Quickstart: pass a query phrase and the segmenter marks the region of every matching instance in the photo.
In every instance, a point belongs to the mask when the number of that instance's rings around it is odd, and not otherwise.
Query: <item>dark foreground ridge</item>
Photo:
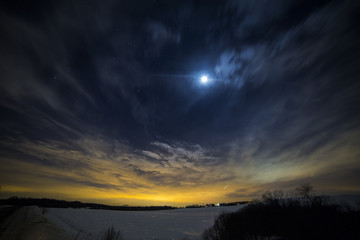
[[[202,240],[240,240],[261,239],[284,240],[322,239],[333,240],[356,240],[360,239],[360,205],[356,207],[343,203],[336,202],[325,196],[319,196],[310,194],[312,187],[309,185],[305,185],[297,189],[300,194],[294,197],[285,196],[281,191],[269,192],[264,194],[262,200],[248,205],[236,212],[221,214],[215,221],[214,225],[203,233]]]
[[[36,206],[48,208],[80,208],[97,209],[110,210],[133,211],[148,211],[163,210],[167,210],[176,209],[175,207],[167,206],[111,206],[102,204],[90,203],[83,203],[79,201],[69,201],[52,199],[42,198],[41,199],[37,198],[24,198],[12,197],[7,199],[0,199],[0,205],[24,206]]]

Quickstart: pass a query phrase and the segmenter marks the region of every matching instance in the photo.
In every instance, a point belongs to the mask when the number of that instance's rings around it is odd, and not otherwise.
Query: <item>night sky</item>
[[[259,197],[264,191],[278,189],[289,191],[301,184],[311,183],[319,193],[334,194],[360,194],[360,1],[242,0],[217,1],[113,0],[81,0],[35,1],[13,0],[0,2],[0,197],[46,197],[121,205],[182,205],[250,200]],[[208,78],[206,82],[200,81],[204,75]]]

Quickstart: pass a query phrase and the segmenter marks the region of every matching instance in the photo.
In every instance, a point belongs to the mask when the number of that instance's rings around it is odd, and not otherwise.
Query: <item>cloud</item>
[[[45,105],[49,105],[52,109],[69,113],[66,103],[63,100],[62,95],[54,85],[66,86],[85,100],[92,103],[93,99],[84,87],[79,83],[78,79],[74,76],[69,64],[69,51],[65,41],[58,37],[60,33],[56,31],[53,25],[41,26],[30,23],[9,14],[3,13],[0,28],[6,35],[1,44],[9,47],[3,49],[3,53],[0,59],[1,63],[1,87],[5,94],[2,99],[2,104],[7,104],[11,101],[20,104],[27,104],[34,99],[40,101]]]
[[[160,160],[161,158],[159,155],[150,151],[144,151],[146,150],[142,151],[143,154],[150,157],[155,159]]]
[[[84,136],[76,140],[60,141],[36,141],[23,138],[17,139],[13,138],[1,142],[2,149],[1,166],[0,171],[4,173],[0,179],[3,186],[7,189],[11,186],[21,186],[34,191],[49,191],[49,187],[59,189],[59,194],[69,194],[70,190],[66,190],[66,186],[70,186],[76,192],[76,188],[86,188],[90,199],[96,198],[94,191],[108,191],[108,198],[133,198],[150,199],[154,196],[160,194],[170,200],[174,190],[183,192],[187,199],[198,200],[190,197],[191,193],[198,198],[200,193],[214,196],[221,201],[231,201],[258,197],[263,191],[277,189],[290,190],[305,181],[309,181],[322,192],[328,188],[325,182],[333,182],[336,186],[338,192],[345,192],[344,185],[355,192],[357,188],[351,183],[356,181],[357,177],[356,173],[360,168],[356,156],[360,153],[354,143],[359,136],[359,132],[347,132],[305,155],[300,154],[303,148],[312,142],[299,143],[296,147],[274,154],[272,150],[284,144],[273,138],[270,145],[260,148],[256,143],[256,139],[233,143],[229,152],[224,154],[221,160],[212,156],[211,150],[198,145],[174,143],[153,142],[151,150],[136,150],[125,142],[109,139],[103,136],[92,137]],[[231,187],[223,188],[231,183]],[[24,185],[23,178],[27,179]],[[338,168],[338,172],[333,171]]]
[[[128,93],[147,84],[143,76],[142,63],[135,58],[139,52],[133,46],[142,44],[133,39],[141,39],[146,33],[145,21],[140,23],[142,31],[138,34],[129,28],[130,20],[118,21],[116,16],[112,16],[111,12],[114,7],[115,2],[109,1],[105,4],[92,3],[90,8],[81,7],[82,4],[52,3],[53,8],[46,14],[39,14],[40,21],[27,21],[13,12],[9,11],[2,11],[0,29],[6,37],[1,39],[1,45],[7,47],[3,49],[0,59],[1,65],[1,80],[0,87],[4,93],[0,101],[1,105],[26,115],[34,114],[29,110],[40,111],[50,114],[48,108],[53,111],[61,112],[70,116],[78,117],[88,113],[90,108],[98,112],[109,100],[119,103],[126,99],[131,103],[131,111],[135,119],[141,123],[146,122],[147,108],[139,101],[137,97]],[[65,8],[77,14],[68,15],[60,9]],[[115,23],[122,31],[109,31],[115,28]],[[91,10],[91,6],[98,10],[95,15]],[[101,10],[110,14],[102,15]],[[39,12],[46,11],[39,8]],[[162,26],[159,22],[156,26]],[[151,28],[155,31],[162,31]]]
[[[227,179],[217,166],[202,166],[195,161],[204,161],[207,157],[206,152],[201,146],[173,147],[164,143],[156,142],[156,146],[164,146],[172,152],[165,153],[155,148],[150,151],[146,150],[139,151],[124,143],[100,137],[84,136],[78,140],[56,141],[35,141],[24,138],[20,139],[8,139],[2,142],[3,153],[1,170],[12,174],[10,178],[7,173],[1,177],[1,182],[8,186],[22,185],[17,179],[28,178],[26,185],[28,189],[46,189],[48,182],[57,185],[61,190],[69,183],[73,188],[84,187],[98,191],[107,190],[114,192],[121,191],[121,196],[132,194],[135,198],[146,192],[149,199],[166,188],[183,187],[186,193],[193,187],[199,188],[208,186],[213,179],[220,182]]]
[[[256,195],[263,190],[277,186],[288,189],[306,179],[312,180],[325,190],[325,182],[338,182],[337,190],[356,189],[357,156],[359,152],[355,143],[359,142],[358,111],[359,90],[358,51],[360,43],[356,18],[358,3],[336,2],[306,3],[302,1],[259,1],[231,1],[204,5],[197,3],[167,3],[173,12],[150,1],[142,4],[111,1],[86,5],[63,1],[37,10],[36,18],[23,15],[9,9],[1,10],[0,20],[2,54],[0,58],[0,89],[4,93],[0,97],[1,112],[4,119],[0,124],[3,135],[1,141],[1,173],[2,185],[50,192],[54,186],[69,194],[65,185],[73,185],[78,190],[82,187],[94,196],[105,189],[111,198],[136,196],[143,199],[161,195],[161,199],[178,198],[181,194],[197,201],[202,195],[230,198]],[[214,76],[217,82],[205,88],[195,88],[194,76],[204,69]],[[338,175],[333,169],[342,169]]]
[[[293,148],[283,149],[276,151],[277,148],[283,146],[287,139],[291,139],[291,137],[279,138],[269,137],[261,143],[261,140],[245,141],[234,143],[231,148],[229,153],[228,158],[233,160],[232,167],[237,170],[237,177],[250,184],[246,188],[251,192],[257,189],[265,189],[269,188],[270,184],[280,189],[285,187],[281,182],[287,182],[287,190],[290,186],[293,188],[305,181],[310,181],[315,185],[324,190],[324,186],[323,181],[320,185],[320,176],[331,174],[333,179],[328,178],[328,182],[337,181],[339,185],[346,186],[350,186],[349,181],[342,178],[335,177],[332,173],[335,169],[342,169],[342,171],[349,173],[349,179],[355,180],[350,173],[359,167],[356,156],[359,152],[351,142],[356,141],[359,137],[359,131],[347,131],[332,137],[332,139],[320,145],[308,152],[304,156],[303,152],[309,146],[313,146],[317,141],[316,136],[304,142],[298,142]]]
[[[330,3],[315,11],[311,12],[307,15],[303,16],[303,20],[290,27],[284,29],[270,28],[274,34],[273,38],[262,34],[255,39],[257,40],[244,42],[242,39],[244,34],[250,34],[258,30],[253,28],[259,28],[266,31],[267,25],[275,26],[274,19],[281,18],[287,16],[286,12],[290,4],[273,4],[268,1],[263,1],[277,11],[269,11],[266,4],[253,6],[249,1],[242,1],[238,6],[243,15],[245,20],[239,22],[235,27],[239,44],[233,44],[221,54],[215,67],[215,71],[221,82],[225,84],[231,84],[232,86],[241,87],[246,83],[260,85],[268,81],[283,81],[301,76],[304,79],[315,79],[313,73],[317,71],[322,71],[325,66],[330,65],[332,61],[337,62],[337,69],[346,67],[346,60],[341,57],[344,52],[348,52],[350,46],[345,43],[348,42],[356,43],[350,40],[352,38],[358,38],[354,28],[349,29],[348,26],[354,26],[350,17],[353,10],[351,4],[346,4]],[[272,13],[269,17],[263,16],[262,12]],[[348,64],[354,65],[350,61]]]
[[[165,44],[169,41],[172,42],[179,44],[181,40],[181,37],[179,33],[173,33],[168,29],[166,27],[163,23],[156,21],[152,21],[147,23],[146,30],[148,32],[149,36],[149,43],[150,41],[149,47],[147,50],[146,55],[148,54],[147,52],[149,52],[152,57],[155,58],[159,56],[160,52]]]

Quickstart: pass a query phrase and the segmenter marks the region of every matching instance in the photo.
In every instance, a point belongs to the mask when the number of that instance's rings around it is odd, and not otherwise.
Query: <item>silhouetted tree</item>
[[[272,192],[270,191],[266,191],[262,196],[262,200],[266,202],[278,202],[284,198],[284,192],[281,190],[276,190]]]
[[[307,199],[292,198],[288,198],[280,191],[267,192],[263,194],[261,201],[250,204],[240,209],[236,212],[224,213],[217,217],[212,227],[204,231],[202,235],[202,240],[243,240],[284,239],[299,240],[308,239],[312,240],[324,239],[333,240],[344,239],[351,240],[360,239],[360,210],[331,201],[326,196],[317,196],[312,194],[313,188],[310,184],[305,184],[295,189],[297,195]]]
[[[312,196],[313,190],[313,186],[308,183],[304,184],[300,186],[295,189],[295,192],[298,196],[306,198],[310,198]]]

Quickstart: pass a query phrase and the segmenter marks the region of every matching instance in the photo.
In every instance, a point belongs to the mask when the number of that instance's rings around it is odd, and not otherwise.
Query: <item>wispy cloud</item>
[[[316,3],[300,1],[249,1],[251,0],[208,4],[171,2],[171,12],[150,1],[142,4],[116,1],[83,3],[63,1],[36,8],[36,17],[5,8],[0,11],[1,50],[0,63],[0,110],[2,118],[0,122],[0,183],[3,187],[1,194],[26,193],[50,193],[54,189],[66,196],[96,198],[172,201],[233,200],[243,197],[255,197],[265,190],[276,188],[290,189],[304,181],[310,181],[322,191],[330,189],[326,182],[334,186],[333,191],[358,191],[359,151],[359,74],[357,63],[360,45],[356,14],[359,3],[334,1]],[[212,84],[199,87],[197,76],[203,70],[211,75]]]
[[[155,148],[150,151],[146,150],[140,151],[120,142],[108,139],[85,136],[79,140],[57,141],[31,141],[27,139],[8,139],[2,142],[2,146],[10,153],[16,149],[17,155],[9,154],[7,157],[3,156],[1,160],[4,164],[0,170],[11,172],[12,177],[3,175],[1,181],[6,185],[17,185],[17,176],[28,176],[29,180],[26,185],[28,188],[37,189],[40,183],[40,188],[46,188],[48,182],[44,179],[57,182],[61,188],[66,188],[67,182],[74,186],[82,186],[96,190],[107,190],[111,192],[119,192],[118,198],[130,193],[135,198],[142,196],[145,191],[149,199],[163,191],[174,191],[174,189],[183,188],[184,194],[204,188],[209,188],[213,180],[220,181],[229,180],[218,165],[203,165],[198,163],[213,158],[207,156],[206,150],[199,146],[178,147],[159,142],[154,143]],[[42,178],[44,182],[39,183]]]
[[[353,65],[352,61],[342,58],[344,52],[349,53],[356,43],[349,39],[356,37],[356,33],[348,30],[347,26],[354,24],[348,16],[352,14],[352,5],[331,3],[320,9],[315,10],[303,18],[302,22],[290,28],[280,29],[275,27],[270,33],[266,26],[282,19],[289,14],[290,3],[274,4],[264,0],[262,5],[255,5],[249,1],[244,1],[235,4],[240,13],[235,14],[245,14],[244,20],[235,22],[233,28],[238,39],[238,44],[229,43],[227,48],[220,56],[215,71],[222,83],[238,87],[242,87],[245,83],[260,85],[268,81],[295,81],[300,75],[303,82],[310,81],[324,82],[329,82],[329,79],[319,79],[320,73],[330,65],[337,64],[336,71],[340,68],[346,68]],[[259,30],[273,36],[266,38],[255,38],[260,41],[247,41],[248,34],[256,34]],[[329,78],[338,78],[334,72]],[[268,10],[274,7],[275,11]],[[260,14],[265,12],[270,14]],[[339,34],[344,36],[339,38]]]

